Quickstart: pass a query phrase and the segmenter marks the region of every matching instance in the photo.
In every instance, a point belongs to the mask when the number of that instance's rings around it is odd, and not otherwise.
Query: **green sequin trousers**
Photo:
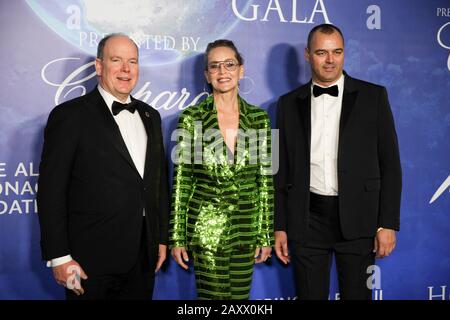
[[[194,265],[198,297],[199,300],[244,300],[249,299],[254,263],[254,257],[255,249],[251,248],[233,247],[231,251],[215,253],[203,250],[197,250],[193,251]]]

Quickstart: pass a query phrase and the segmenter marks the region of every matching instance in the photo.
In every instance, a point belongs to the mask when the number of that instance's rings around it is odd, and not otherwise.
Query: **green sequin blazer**
[[[245,246],[260,247],[273,245],[273,177],[271,171],[271,129],[268,115],[263,109],[249,104],[239,97],[239,127],[234,156],[228,149],[220,132],[213,96],[211,95],[202,102],[183,111],[179,118],[177,131],[175,135],[177,144],[172,151],[172,160],[174,160],[174,172],[171,217],[170,222],[170,243],[172,247],[185,247],[216,252],[225,251],[236,246]]]

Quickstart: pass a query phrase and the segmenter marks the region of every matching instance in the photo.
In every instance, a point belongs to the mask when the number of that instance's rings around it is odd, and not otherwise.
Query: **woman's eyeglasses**
[[[223,64],[223,66],[224,66],[227,71],[235,71],[239,63],[233,60],[224,60],[226,61],[221,61],[213,62],[208,65],[208,69],[209,73],[213,74],[218,72]]]

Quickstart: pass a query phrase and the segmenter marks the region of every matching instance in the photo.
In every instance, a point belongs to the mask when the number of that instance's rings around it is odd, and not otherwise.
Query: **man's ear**
[[[98,58],[96,58],[95,62],[95,66],[96,74],[97,76],[101,76],[102,74],[102,60],[101,60]]]
[[[309,62],[310,60],[310,53],[309,48],[305,47],[304,53],[305,59],[305,60]]]

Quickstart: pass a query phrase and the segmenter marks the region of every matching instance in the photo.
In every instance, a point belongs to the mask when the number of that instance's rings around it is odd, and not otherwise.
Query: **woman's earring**
[[[246,94],[250,94],[248,93],[252,92],[254,85],[255,84],[253,79],[248,76],[244,76],[238,84],[238,92],[245,95]]]

